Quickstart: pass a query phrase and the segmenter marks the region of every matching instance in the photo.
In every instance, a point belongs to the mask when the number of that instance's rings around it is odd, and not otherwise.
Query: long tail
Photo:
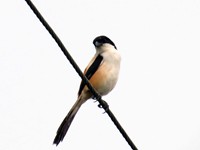
[[[53,142],[53,144],[54,144],[58,145],[64,138],[74,118],[79,109],[83,103],[83,99],[82,101],[80,97],[78,99],[70,110],[66,117],[64,119],[57,131],[57,134]]]

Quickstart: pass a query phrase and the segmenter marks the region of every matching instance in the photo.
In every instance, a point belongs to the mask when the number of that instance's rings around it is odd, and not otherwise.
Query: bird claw
[[[98,104],[99,109],[100,108],[103,108],[101,104]]]
[[[109,106],[106,101],[102,100],[102,104],[98,104],[99,109],[100,108],[104,108],[105,112],[103,113],[105,113],[109,110]]]
[[[95,100],[98,99],[93,95],[91,98]]]

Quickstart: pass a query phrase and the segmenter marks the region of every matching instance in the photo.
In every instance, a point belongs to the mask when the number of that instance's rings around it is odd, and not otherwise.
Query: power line
[[[56,42],[60,48],[71,64],[82,79],[88,87],[91,92],[95,98],[99,103],[99,106],[102,107],[109,116],[118,129],[125,139],[130,146],[133,150],[137,150],[136,146],[134,144],[129,137],[125,131],[117,120],[114,115],[109,108],[108,104],[103,100],[102,100],[101,96],[92,86],[88,80],[82,72],[81,70],[73,59],[70,54],[65,47],[59,38],[53,30],[45,20],[37,9],[34,5],[30,0],[25,0],[34,13],[43,25],[45,27]]]

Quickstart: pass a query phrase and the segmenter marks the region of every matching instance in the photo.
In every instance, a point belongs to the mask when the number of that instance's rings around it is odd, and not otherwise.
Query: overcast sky
[[[92,42],[96,36],[105,35],[113,40],[122,56],[120,77],[115,89],[108,95],[102,98],[108,102],[110,108],[139,150],[200,150],[200,0],[97,0],[33,0],[33,2],[60,38],[79,66],[83,70],[95,52]],[[52,144],[58,127],[76,99],[80,81],[79,77],[54,41],[27,5],[24,0],[0,1],[0,17],[1,21],[0,30],[0,116],[1,120],[0,127],[0,149],[5,150],[17,149],[22,150],[54,150],[81,149],[108,150],[112,149],[119,150],[131,149],[121,135],[107,115],[103,113],[103,109],[98,108],[96,103],[92,100],[87,101],[81,108],[71,126],[63,142],[57,147]]]

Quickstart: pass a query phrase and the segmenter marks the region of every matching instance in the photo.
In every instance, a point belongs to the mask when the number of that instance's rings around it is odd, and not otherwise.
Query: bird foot
[[[99,109],[100,108],[104,108],[105,112],[104,113],[108,111],[109,110],[109,106],[106,101],[102,100],[101,99],[102,104],[98,104]]]

